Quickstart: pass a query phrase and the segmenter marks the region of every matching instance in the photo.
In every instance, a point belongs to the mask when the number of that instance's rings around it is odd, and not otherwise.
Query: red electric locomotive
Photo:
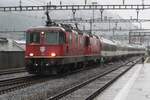
[[[87,62],[100,60],[101,47],[101,43],[99,37],[93,35],[83,34],[82,32],[75,30],[71,27],[67,25],[62,25],[60,26],[48,26],[31,28],[27,30],[26,39],[26,67],[29,73],[36,74],[56,74],[62,71],[69,70],[79,67],[83,66],[84,63]]]

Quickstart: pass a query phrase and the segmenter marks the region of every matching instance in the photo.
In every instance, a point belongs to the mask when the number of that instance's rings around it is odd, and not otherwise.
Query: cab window
[[[65,43],[65,34],[62,32],[53,31],[49,32],[46,32],[46,43],[51,44],[61,44]]]
[[[38,32],[35,32],[31,33],[27,33],[27,43],[40,43],[40,34]]]
[[[46,43],[51,44],[58,44],[59,42],[59,33],[57,32],[46,32]]]

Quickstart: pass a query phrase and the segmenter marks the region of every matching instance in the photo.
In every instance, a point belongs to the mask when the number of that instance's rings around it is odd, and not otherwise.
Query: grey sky
[[[36,4],[34,5],[42,4],[46,3],[50,1],[53,3],[51,4],[59,4],[60,2],[61,1],[63,5],[64,4],[84,4],[85,0],[25,0],[21,0],[24,6],[25,5],[33,4],[31,5]],[[94,2],[92,1],[97,2],[99,3],[97,4],[122,4],[122,2],[123,0],[91,0],[87,0],[87,4],[91,4],[91,2]],[[1,0],[0,3],[1,6],[12,5],[18,5],[20,0],[14,0],[16,1],[12,0]],[[142,2],[143,0],[125,0],[123,1],[125,1],[125,4],[142,4]],[[150,0],[144,0],[144,1],[145,4],[150,4]]]
[[[22,5],[38,5],[45,4],[50,1],[51,1],[52,4],[57,5],[61,2],[60,1],[63,3],[61,4],[84,4],[85,0],[26,0],[22,0]],[[109,11],[112,13],[117,14],[123,18],[130,18],[132,15],[132,18],[136,18],[136,11],[132,11],[128,10],[129,11],[124,11],[120,10],[122,11]],[[91,0],[87,0],[87,4],[91,4],[91,2],[98,2],[98,4],[122,4],[122,2],[123,0]],[[1,0],[0,2],[0,6],[10,6],[19,5],[19,1],[21,0]],[[140,11],[139,18],[142,18],[140,19],[145,18],[150,19],[150,10],[143,10],[145,11]],[[142,4],[142,2],[143,0],[125,0],[123,1],[125,1],[125,4]],[[146,22],[142,24],[144,28],[150,28],[150,23],[148,22]],[[144,0],[144,2],[144,4],[150,4],[150,0]]]

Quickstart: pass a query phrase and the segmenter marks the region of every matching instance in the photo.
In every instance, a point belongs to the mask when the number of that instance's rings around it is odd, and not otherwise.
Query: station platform
[[[108,88],[101,94],[94,99],[95,100],[150,100],[150,57],[149,57],[145,60],[144,64],[137,64],[130,70],[124,75],[116,81],[113,85]]]
[[[23,48],[18,44],[14,41],[14,40],[3,37],[0,37],[0,70],[7,70],[15,68],[21,68],[25,66],[24,61],[25,63],[24,55],[25,53]]]

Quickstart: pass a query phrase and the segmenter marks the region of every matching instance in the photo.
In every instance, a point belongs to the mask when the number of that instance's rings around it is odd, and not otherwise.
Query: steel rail
[[[126,70],[121,73],[116,77],[111,80],[106,84],[102,87],[100,88],[95,92],[85,99],[86,100],[92,100],[93,99],[101,93],[107,88],[110,86],[118,79],[131,69],[137,62],[136,62],[131,65],[132,66],[126,69]]]
[[[26,72],[25,68],[20,68],[22,69],[18,69],[8,70],[4,70],[0,71],[0,75],[4,75],[9,74],[19,73]]]
[[[130,61],[126,63],[117,67],[117,68],[112,69],[101,74],[95,77],[91,78],[88,80],[86,80],[86,81],[74,86],[75,87],[68,88],[70,89],[65,90],[62,92],[48,98],[45,100],[57,100],[70,94],[75,91],[76,91],[86,85],[96,80],[97,79],[109,74],[110,73],[117,70],[118,69],[124,66],[125,65],[129,64],[129,63],[134,61]],[[104,89],[107,87],[106,85]],[[91,97],[93,97],[92,95]]]

